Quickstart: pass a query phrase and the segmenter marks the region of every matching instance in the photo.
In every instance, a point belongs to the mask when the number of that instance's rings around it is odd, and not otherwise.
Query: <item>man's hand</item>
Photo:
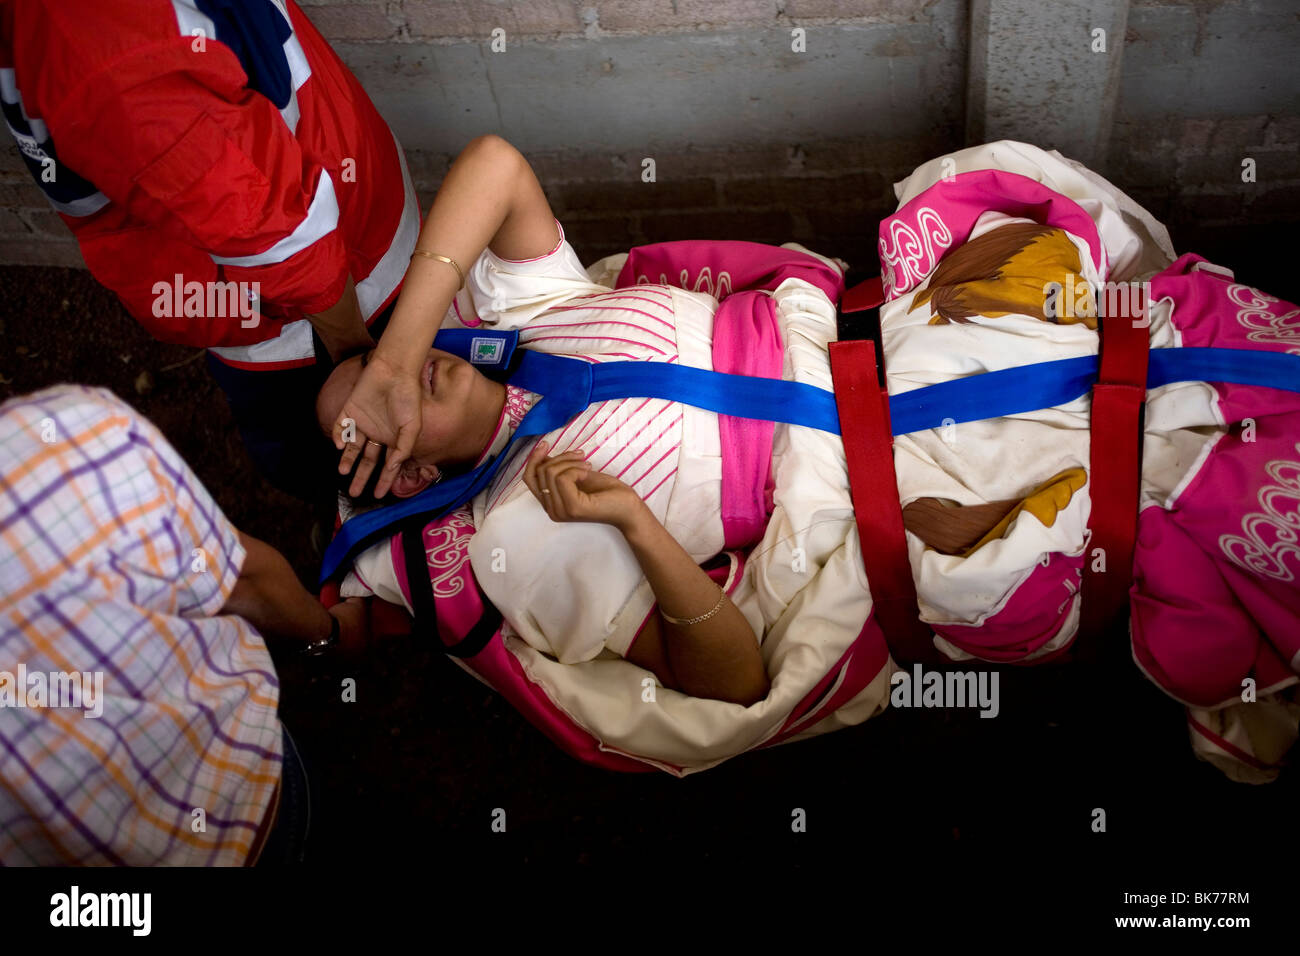
[[[248,621],[266,638],[290,640],[305,643],[322,639],[330,633],[330,615],[315,597],[304,588],[286,559],[272,546],[242,532],[237,532],[245,551],[245,559],[236,582],[220,613],[237,615]]]
[[[421,428],[421,391],[417,370],[412,371],[391,362],[377,350],[371,357],[343,407],[333,429],[335,447],[342,451],[338,473],[347,475],[360,455],[361,460],[349,489],[351,496],[360,495],[376,465],[379,447],[388,446],[386,466],[375,488],[374,496],[382,498],[389,490],[403,461],[409,457]]]
[[[339,621],[340,625],[339,649],[346,654],[359,654],[365,650],[369,636],[369,624],[367,600],[360,597],[350,597],[328,608],[329,613]]]
[[[534,447],[524,467],[523,480],[553,520],[559,522],[583,521],[609,524],[622,531],[631,526],[646,509],[645,504],[632,488],[613,476],[593,470],[581,451],[569,451],[553,457],[545,456],[549,446],[544,440]]]

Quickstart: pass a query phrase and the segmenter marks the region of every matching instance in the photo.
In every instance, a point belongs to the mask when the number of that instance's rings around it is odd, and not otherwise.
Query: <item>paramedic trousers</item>
[[[283,757],[279,804],[274,821],[256,866],[286,866],[302,864],[304,858],[306,843],[309,834],[312,810],[311,785],[299,750],[287,727],[282,723]]]
[[[208,370],[225,393],[241,438],[258,471],[276,488],[314,505],[334,501],[339,453],[321,432],[315,414],[316,395],[334,367],[318,336],[313,332],[317,361],[304,367],[266,371],[239,369],[226,364],[209,352],[207,358]],[[386,326],[397,298],[372,321],[368,329],[377,341]]]

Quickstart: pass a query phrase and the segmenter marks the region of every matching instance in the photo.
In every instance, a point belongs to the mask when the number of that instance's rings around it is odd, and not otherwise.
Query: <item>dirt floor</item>
[[[1296,803],[1296,774],[1263,789],[1232,784],[1191,756],[1180,708],[1140,677],[1125,658],[1127,639],[1115,634],[1120,661],[1097,667],[1003,670],[1000,717],[982,720],[975,711],[891,711],[867,724],[817,739],[746,755],[685,781],[659,774],[621,775],[589,769],[564,755],[497,696],[417,638],[393,640],[362,662],[311,667],[283,653],[276,658],[283,684],[282,715],[304,751],[316,793],[310,861],[326,864],[449,859],[578,861],[744,857],[760,863],[823,863],[850,855],[861,865],[886,866],[890,858],[934,842],[1001,850],[1011,845],[1105,864],[1122,851],[1140,856],[1188,849],[1252,855]],[[0,400],[67,380],[112,388],[158,424],[238,526],[280,548],[308,584],[316,571],[309,508],[262,483],[241,447],[224,400],[195,349],[157,344],[84,271],[0,266]],[[1293,248],[1294,225],[1234,234],[1174,236],[1178,244],[1239,268],[1239,278],[1293,301],[1300,297],[1295,273],[1281,258]],[[344,676],[357,679],[358,700],[343,704],[338,688]],[[1096,807],[1107,810],[1107,833],[1095,834],[1090,827]],[[507,834],[491,832],[495,809],[506,810]],[[807,813],[807,833],[791,832],[796,807]]]

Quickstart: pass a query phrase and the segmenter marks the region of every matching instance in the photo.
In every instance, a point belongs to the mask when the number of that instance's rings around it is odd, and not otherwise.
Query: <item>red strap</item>
[[[1084,553],[1081,633],[1093,646],[1121,621],[1127,607],[1133,567],[1140,487],[1141,423],[1145,400],[1149,345],[1147,322],[1138,322],[1146,310],[1146,302],[1139,303],[1136,317],[1121,315],[1101,318],[1100,373],[1092,394],[1090,462],[1090,534]]]
[[[323,606],[328,609],[341,602],[340,586],[337,581],[332,580],[325,583],[321,588],[318,599]]]
[[[884,300],[883,281],[881,277],[874,277],[860,283],[845,291],[840,302],[840,311],[844,313],[858,312],[877,307],[882,304]]]
[[[887,392],[879,386],[874,342],[863,340],[831,342],[829,352],[838,414],[848,466],[851,494],[863,557],[876,615],[895,660],[902,662],[931,662],[937,659],[929,628],[919,620],[916,594],[909,560],[893,458]]]

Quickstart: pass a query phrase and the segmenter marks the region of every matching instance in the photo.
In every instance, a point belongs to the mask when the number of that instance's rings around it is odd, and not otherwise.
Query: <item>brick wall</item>
[[[589,260],[642,242],[691,237],[744,238],[768,242],[795,240],[863,264],[873,260],[876,222],[894,205],[891,184],[928,157],[960,146],[965,60],[962,0],[713,0],[615,0],[517,5],[480,0],[456,4],[410,0],[371,5],[351,1],[304,6],[360,78],[403,142],[423,202],[430,199],[456,150],[478,132],[501,132],[528,155],[580,255]],[[503,28],[508,49],[491,53],[490,33]],[[807,50],[793,52],[791,30],[805,29]],[[654,159],[656,182],[641,182],[642,161]]]
[[[694,0],[300,0],[305,11],[353,69],[402,140],[425,208],[459,146],[478,132],[499,131],[527,153],[579,253],[587,260],[642,242],[704,236],[778,242],[791,239],[870,267],[877,221],[893,207],[891,184],[929,157],[962,146],[967,9],[963,0]],[[1106,174],[1178,231],[1300,220],[1300,121],[1296,71],[1278,68],[1300,37],[1300,23],[1279,0],[1136,0],[1130,11],[1122,90]],[[8,143],[0,150],[0,263],[81,265],[75,245]],[[791,29],[805,28],[808,50],[791,52]],[[1256,159],[1256,183],[1240,181],[1243,157]],[[505,29],[506,52],[490,52],[492,30]],[[641,182],[642,159],[655,159],[656,182]],[[1188,92],[1189,77],[1210,76],[1205,92]]]
[[[656,157],[657,181],[642,183],[639,157],[602,157],[587,163],[561,153],[528,153],[569,239],[586,261],[642,243],[687,238],[745,239],[776,243],[793,240],[858,263],[872,264],[877,224],[895,205],[891,184],[914,169],[917,157],[953,149],[953,138],[938,134],[931,137],[867,144],[859,140],[736,151],[686,151]],[[413,168],[423,208],[427,208],[449,157],[442,156]]]
[[[1112,136],[1110,176],[1179,235],[1197,239],[1202,246],[1247,224],[1256,227],[1300,221],[1300,73],[1294,66],[1295,48],[1300,39],[1300,13],[1289,3],[1192,0],[1138,0],[1130,11],[1121,94]],[[1254,159],[1253,181],[1243,181],[1243,160]]]
[[[507,0],[299,0],[315,24],[331,40],[383,43],[405,43],[432,40],[446,42],[480,42],[499,26],[509,38],[525,40],[677,33],[777,25],[810,26],[877,21],[896,22],[924,20],[929,3],[918,0],[530,0],[526,4]]]
[[[0,151],[0,264],[85,267],[76,243],[58,215],[51,209],[43,193],[35,184],[20,157],[16,146],[10,138]],[[7,130],[0,135],[8,138]]]

